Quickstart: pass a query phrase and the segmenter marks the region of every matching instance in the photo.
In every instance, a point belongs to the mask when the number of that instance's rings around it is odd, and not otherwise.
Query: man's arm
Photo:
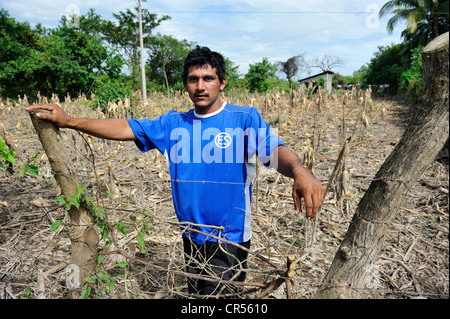
[[[77,130],[97,137],[106,139],[128,141],[137,140],[127,120],[123,119],[95,119],[73,118],[68,115],[56,104],[42,104],[40,105],[34,105],[26,108],[26,111],[37,110],[41,109],[51,111],[51,113],[41,112],[36,113],[36,116],[41,119],[50,121],[55,125],[61,128],[69,128]]]
[[[322,185],[301,163],[297,156],[291,150],[284,146],[278,146],[274,151],[271,157],[271,162],[278,172],[286,176],[294,179],[293,192],[293,197],[296,210],[295,214],[298,215],[301,210],[301,197],[304,201],[306,210],[306,218],[310,219],[314,219],[314,218],[321,206],[324,199],[324,189]]]

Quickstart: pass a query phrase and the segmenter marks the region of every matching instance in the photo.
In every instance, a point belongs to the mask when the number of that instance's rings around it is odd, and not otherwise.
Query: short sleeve
[[[253,108],[251,113],[249,126],[247,126],[247,138],[248,136],[247,148],[248,158],[250,158],[256,154],[261,162],[266,166],[270,166],[270,158],[274,150],[279,146],[284,144],[282,140],[272,131],[268,123],[264,120],[262,118],[260,114],[256,108]]]
[[[137,139],[136,144],[138,148],[141,152],[145,152],[150,150],[156,148],[163,154],[166,149],[166,121],[167,115],[162,115],[158,118],[154,119],[143,119],[139,120],[133,119],[128,119],[128,122],[131,128]]]

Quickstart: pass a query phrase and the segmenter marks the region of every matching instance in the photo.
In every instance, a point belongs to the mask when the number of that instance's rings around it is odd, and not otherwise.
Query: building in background
[[[306,89],[313,88],[318,82],[319,78],[324,78],[325,82],[324,83],[324,88],[329,92],[327,93],[331,93],[332,89],[332,75],[335,73],[331,71],[326,71],[321,73],[305,78],[299,80],[300,86],[300,90],[302,91]]]

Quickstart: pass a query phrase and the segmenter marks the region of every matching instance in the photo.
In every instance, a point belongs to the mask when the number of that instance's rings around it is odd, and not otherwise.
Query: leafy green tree
[[[41,54],[41,60],[45,63],[45,67],[40,74],[47,83],[49,83],[48,88],[60,94],[66,92],[72,95],[76,95],[80,92],[87,93],[93,85],[97,77],[104,73],[113,78],[120,74],[124,61],[120,55],[107,49],[97,29],[103,19],[91,9],[88,14],[80,17],[79,22],[79,28],[75,28],[66,23],[66,17],[62,17],[59,27],[51,31],[50,35],[42,38],[42,45],[44,54]]]
[[[354,71],[351,77],[351,81],[347,83],[343,83],[343,84],[360,83],[361,83],[362,79],[362,78],[367,70],[367,65],[362,65],[359,70]]]
[[[112,13],[116,21],[115,22],[107,20],[102,23],[101,28],[103,39],[109,43],[113,47],[124,52],[128,63],[128,66],[131,71],[134,88],[138,88],[140,78],[139,74],[140,48],[139,23],[138,6],[133,11],[128,9],[124,12],[120,10],[119,14]],[[150,13],[146,8],[141,8],[144,47],[148,47],[151,41],[151,32],[164,21],[170,19],[170,16],[165,15],[161,18],[157,18],[157,14]]]
[[[0,11],[0,95],[7,97],[16,98],[19,94],[23,94],[25,88],[29,86],[37,83],[33,76],[34,70],[39,67],[37,60],[37,51],[39,47],[39,36],[37,32],[31,29],[30,25],[25,22],[21,23],[12,18],[6,10],[2,9]]]
[[[368,84],[374,85],[385,84],[389,84],[391,93],[396,93],[399,87],[399,79],[402,73],[408,68],[410,63],[409,59],[409,55],[405,49],[406,45],[403,43],[399,44],[394,44],[390,46],[378,46],[379,51],[375,53],[361,79],[362,85],[365,86]]]
[[[39,92],[44,96],[50,96],[53,92],[63,96],[67,94],[73,96],[82,93],[88,93],[93,86],[97,77],[102,74],[107,74],[110,78],[119,77],[124,61],[120,55],[112,51],[108,50],[97,30],[98,26],[101,22],[101,17],[92,10],[86,15],[80,16],[78,29],[66,23],[66,18],[62,17],[59,27],[52,29],[45,29],[39,24],[34,31],[27,23],[21,23],[10,17],[3,9],[0,13],[0,45],[1,49],[0,60],[0,94],[10,97],[26,94],[32,99]]]
[[[417,101],[422,94],[423,88],[423,76],[422,57],[421,53],[424,47],[420,46],[412,50],[411,63],[411,67],[402,73],[400,79],[400,86],[402,90],[406,93],[406,97],[412,100]]]
[[[249,69],[247,75],[246,73],[245,78],[248,82],[248,87],[251,92],[257,90],[260,92],[268,91],[271,87],[271,83],[270,79],[275,77],[277,69],[275,64],[269,62],[265,56],[261,62],[257,62],[249,65]]]
[[[402,33],[402,37],[408,42],[413,42],[412,46],[425,45],[432,39],[449,30],[449,0],[391,0],[384,4],[379,13],[380,18],[393,13],[387,24],[388,33],[392,33],[396,25],[402,21],[406,21],[406,28]]]
[[[158,34],[151,38],[147,46],[150,50],[149,54],[149,58],[147,61],[148,73],[151,81],[159,83],[164,83],[167,91],[170,92],[171,87],[179,90],[183,88],[182,81],[182,74],[184,59],[188,53],[195,47],[195,43],[184,40],[179,40],[169,35],[164,35]]]
[[[239,66],[237,65],[228,58],[224,57],[226,66],[226,70],[227,86],[225,87],[225,91],[228,91],[233,88],[236,89],[241,89],[246,88],[247,84],[245,80],[241,78],[241,74],[239,72]]]

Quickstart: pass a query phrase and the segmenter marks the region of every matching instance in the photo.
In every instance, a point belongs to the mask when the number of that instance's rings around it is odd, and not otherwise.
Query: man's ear
[[[226,87],[227,81],[227,80],[225,77],[222,81],[221,85],[220,86],[220,91],[224,91],[222,90]]]

